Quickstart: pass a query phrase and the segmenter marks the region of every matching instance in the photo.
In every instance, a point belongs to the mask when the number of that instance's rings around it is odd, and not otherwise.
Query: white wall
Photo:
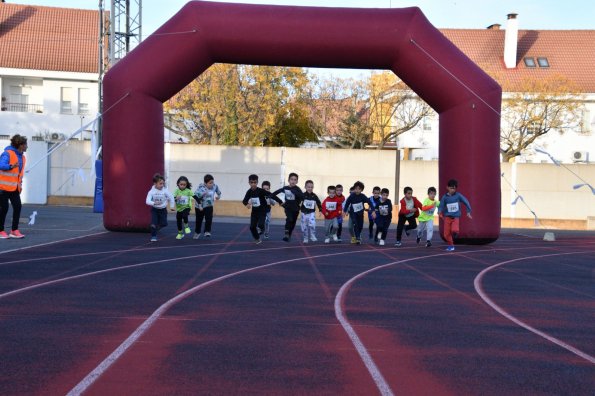
[[[37,142],[28,140],[28,149],[25,155],[27,160],[26,171],[23,181],[23,189],[21,195],[22,202],[29,204],[43,204],[47,203],[48,189],[47,190],[48,170],[48,161],[44,160],[40,161],[37,166],[33,167],[33,165],[45,156],[47,152],[47,143],[43,142]],[[3,153],[5,147],[10,146],[10,140],[0,139],[0,147]]]

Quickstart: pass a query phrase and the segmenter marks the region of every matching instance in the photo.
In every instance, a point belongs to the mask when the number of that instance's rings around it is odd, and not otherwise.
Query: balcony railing
[[[18,112],[41,113],[43,113],[43,105],[37,104],[10,103],[3,102],[1,106],[1,111]]]

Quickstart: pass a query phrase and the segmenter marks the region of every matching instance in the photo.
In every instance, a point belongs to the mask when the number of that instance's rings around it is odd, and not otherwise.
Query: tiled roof
[[[10,68],[75,72],[98,73],[98,11],[66,8],[31,6],[4,3],[0,3],[0,67]]]
[[[440,29],[441,32],[471,59],[511,91],[520,86],[521,81],[528,79],[541,79],[556,75],[561,75],[573,81],[583,93],[595,93],[595,30],[518,30],[517,68],[506,69],[504,63],[504,44],[505,30],[475,29]],[[533,57],[537,63],[537,57],[546,57],[549,62],[550,68],[526,68],[523,57]]]

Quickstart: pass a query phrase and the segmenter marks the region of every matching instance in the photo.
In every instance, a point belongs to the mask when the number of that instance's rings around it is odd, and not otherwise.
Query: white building
[[[1,3],[0,8],[0,138],[6,138],[17,133],[28,137],[32,140],[58,141],[66,138],[96,117],[98,110],[98,11],[48,7],[29,6]],[[90,139],[89,133],[85,132],[79,138]]]
[[[502,93],[505,97],[512,92],[521,92],[521,85],[524,80],[547,78],[557,75],[566,78],[575,83],[585,99],[581,125],[562,134],[558,131],[553,130],[541,137],[520,156],[514,159],[518,162],[550,162],[546,155],[535,152],[536,147],[544,148],[555,158],[565,163],[582,162],[595,162],[595,75],[595,30],[519,30],[516,14],[509,14],[506,30],[501,30],[498,24],[492,25],[486,29],[440,29],[442,33],[478,65],[501,83],[514,87],[512,91]],[[432,160],[438,158],[438,115],[435,114],[422,122],[418,127],[399,136],[397,140],[397,146],[406,160]]]

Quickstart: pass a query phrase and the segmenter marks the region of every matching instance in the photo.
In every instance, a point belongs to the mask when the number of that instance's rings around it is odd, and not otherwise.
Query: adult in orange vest
[[[22,189],[22,182],[26,161],[24,153],[27,149],[27,138],[18,134],[11,137],[11,145],[6,147],[4,151],[0,156],[0,239],[15,238],[22,238],[25,236],[18,230],[21,208],[22,206],[20,197],[20,193]],[[11,232],[8,235],[4,230],[4,225],[9,205],[9,200],[13,208],[13,216]]]

